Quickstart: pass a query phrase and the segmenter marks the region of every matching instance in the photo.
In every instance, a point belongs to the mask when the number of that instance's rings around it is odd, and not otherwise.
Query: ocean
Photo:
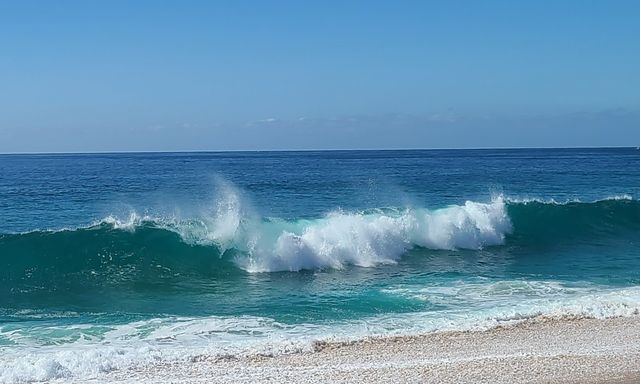
[[[0,155],[0,382],[94,380],[111,371],[153,364],[194,364],[201,358],[262,354],[267,356],[313,350],[318,341],[348,341],[374,336],[412,335],[444,330],[479,330],[541,316],[554,318],[631,316],[640,313],[640,153],[636,148],[592,148],[588,149],[520,149],[75,154]]]

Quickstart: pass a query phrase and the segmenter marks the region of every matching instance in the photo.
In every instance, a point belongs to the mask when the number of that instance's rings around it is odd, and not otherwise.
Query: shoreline
[[[540,318],[480,331],[439,332],[415,336],[375,337],[349,342],[317,342],[314,352],[309,352],[272,356],[229,357],[225,358],[201,356],[190,363],[180,362],[160,364],[113,372],[86,382],[154,383],[169,382],[178,383],[231,382],[306,383],[345,382],[354,383],[483,383],[620,383],[627,384],[640,382],[640,316],[603,319],[560,319]]]

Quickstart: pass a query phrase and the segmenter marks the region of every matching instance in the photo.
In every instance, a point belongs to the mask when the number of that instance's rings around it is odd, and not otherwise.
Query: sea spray
[[[588,203],[572,202],[567,203],[513,202],[500,196],[487,203],[467,202],[463,205],[430,210],[422,208],[388,209],[373,209],[363,212],[334,211],[321,218],[292,220],[259,217],[246,214],[239,197],[231,191],[218,202],[212,217],[185,219],[150,217],[133,213],[122,220],[111,216],[90,226],[56,231],[37,231],[19,234],[0,234],[0,252],[8,264],[4,271],[11,281],[19,277],[19,269],[32,275],[52,261],[62,258],[69,262],[51,267],[57,270],[91,267],[92,263],[108,266],[103,259],[108,255],[111,260],[128,261],[123,257],[131,254],[130,261],[153,257],[187,264],[199,259],[221,259],[226,252],[229,256],[219,264],[232,262],[249,272],[290,271],[323,268],[342,268],[348,264],[366,267],[396,262],[409,250],[416,247],[438,250],[473,249],[507,244],[523,247],[582,241],[586,242],[633,235],[640,229],[640,202],[628,199],[611,199]]]
[[[424,209],[407,209],[382,213],[355,213],[333,212],[323,218],[298,225],[297,231],[284,229],[274,238],[263,239],[247,250],[247,258],[239,258],[239,265],[248,271],[259,272],[321,268],[341,268],[348,264],[366,267],[395,262],[408,250],[416,246],[434,249],[478,249],[486,246],[502,244],[506,235],[512,228],[505,210],[505,201],[501,198],[496,198],[490,203],[467,202],[462,206],[454,206],[432,211]]]

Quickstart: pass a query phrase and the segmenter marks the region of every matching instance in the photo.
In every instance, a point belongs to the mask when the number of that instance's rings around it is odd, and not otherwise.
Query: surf
[[[4,283],[60,278],[66,274],[75,274],[81,279],[106,279],[114,284],[120,279],[159,279],[170,271],[175,275],[209,277],[228,273],[248,273],[326,269],[341,269],[349,266],[370,267],[397,262],[412,249],[419,248],[430,250],[477,250],[508,246],[523,248],[632,238],[640,232],[640,202],[629,198],[614,198],[591,202],[546,202],[541,200],[515,201],[499,196],[488,202],[468,202],[438,209],[414,208],[374,208],[360,212],[333,211],[322,217],[293,219],[261,217],[248,213],[233,195],[229,200],[219,201],[213,216],[185,219],[153,217],[133,214],[123,219],[108,217],[88,226],[71,229],[37,231],[0,235],[0,250]]]

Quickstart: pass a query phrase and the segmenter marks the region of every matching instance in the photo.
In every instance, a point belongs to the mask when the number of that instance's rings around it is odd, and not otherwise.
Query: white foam
[[[485,246],[502,244],[506,234],[512,229],[502,198],[496,198],[490,203],[467,202],[462,206],[454,206],[432,211],[424,209],[408,209],[395,213],[355,213],[333,212],[321,219],[290,224],[279,232],[272,229],[263,232],[259,226],[252,236],[252,241],[248,242],[247,257],[237,259],[239,265],[250,272],[263,272],[283,270],[296,271],[303,269],[326,268],[340,268],[348,264],[366,267],[395,262],[412,247],[419,246],[435,249],[479,249]],[[261,226],[276,224],[272,222]]]
[[[110,225],[115,229],[117,229],[132,232],[138,227],[145,223],[152,223],[158,220],[148,215],[141,216],[136,212],[131,212],[127,218],[121,219],[115,216],[111,215],[92,225],[93,226],[102,224],[106,224]]]
[[[199,318],[167,317],[116,325],[77,324],[71,326],[39,324],[28,329],[0,327],[0,335],[13,341],[13,345],[0,348],[0,383],[17,383],[39,381],[98,380],[106,372],[151,364],[177,362],[188,365],[200,357],[243,356],[259,354],[272,355],[311,351],[316,341],[350,341],[373,336],[397,336],[414,335],[437,331],[468,330],[482,330],[539,316],[554,317],[583,317],[604,318],[639,315],[640,306],[640,287],[612,288],[593,285],[574,286],[556,282],[534,281],[491,281],[487,280],[442,287],[421,288],[417,287],[390,287],[386,293],[393,295],[417,295],[429,300],[435,295],[453,297],[459,295],[479,303],[478,297],[483,297],[486,304],[473,307],[452,305],[449,310],[399,314],[386,314],[357,320],[314,324],[283,324],[268,318],[251,316],[229,317],[212,316]],[[71,332],[79,336],[42,346],[42,335],[69,334]]]
[[[204,245],[215,245],[221,254],[230,249],[236,250],[236,264],[248,272],[298,271],[303,269],[342,268],[346,265],[369,267],[381,264],[394,263],[411,248],[418,246],[437,250],[480,249],[486,246],[501,245],[512,228],[507,212],[507,203],[527,203],[536,202],[559,205],[580,200],[573,200],[562,203],[551,200],[506,198],[501,195],[493,197],[488,203],[468,201],[463,205],[454,205],[444,208],[432,210],[422,208],[390,209],[373,212],[354,212],[334,211],[318,219],[289,221],[275,218],[264,218],[255,213],[250,203],[234,185],[219,179],[215,202],[195,218],[183,219],[176,217],[153,217],[132,212],[125,220],[110,216],[100,221],[118,229],[133,231],[140,225],[149,224],[177,232],[186,243]],[[614,195],[604,200],[632,200],[631,195]]]
[[[604,200],[634,200],[632,196],[627,194],[623,194],[619,195],[615,195],[611,196]]]
[[[232,248],[240,252],[235,260],[240,267],[250,272],[291,271],[322,268],[342,268],[346,265],[370,267],[380,264],[394,263],[411,248],[417,246],[440,250],[467,249],[479,249],[486,246],[503,244],[505,236],[511,229],[504,199],[498,196],[488,203],[467,202],[463,205],[433,210],[408,208],[401,210],[390,209],[373,213],[334,211],[319,219],[290,221],[271,218],[262,218],[255,214],[236,188],[229,184],[224,184],[212,209],[205,211],[201,218],[185,220],[174,218],[154,218],[133,213],[123,220],[110,216],[101,221],[118,229],[133,231],[140,225],[151,224],[178,233],[185,242],[193,244],[215,245],[221,253]]]
[[[628,194],[615,194],[617,195],[612,195],[601,198],[589,200],[585,200],[578,198],[574,198],[562,200],[559,201],[553,198],[526,197],[522,197],[510,196],[504,198],[509,203],[522,203],[520,204],[538,203],[554,205],[565,205],[575,203],[585,203],[585,204],[602,202],[605,201],[613,201],[626,200],[631,201],[635,200],[633,196]]]

